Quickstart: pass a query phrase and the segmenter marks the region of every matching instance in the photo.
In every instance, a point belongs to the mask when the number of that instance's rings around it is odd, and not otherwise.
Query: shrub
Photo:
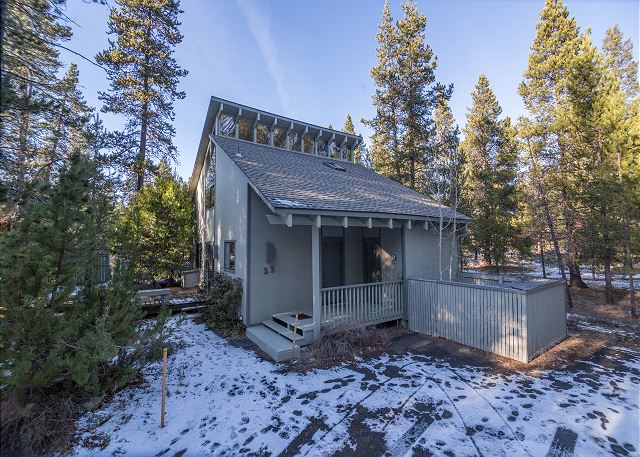
[[[82,410],[82,403],[114,391],[137,378],[139,369],[146,364],[147,349],[161,342],[165,314],[150,328],[141,329],[141,313],[129,271],[118,268],[107,285],[100,284],[96,273],[98,253],[107,245],[106,231],[111,205],[105,198],[95,164],[83,155],[73,157],[60,171],[57,181],[40,189],[39,198],[27,201],[12,221],[11,229],[0,232],[0,377],[2,420],[0,430],[0,454],[5,455],[21,454],[28,455],[48,453],[55,450],[73,428],[75,415]]]
[[[330,325],[322,327],[319,339],[303,349],[300,361],[300,368],[305,369],[330,366],[353,360],[357,357],[372,351],[384,349],[389,345],[390,339],[387,331],[373,326],[367,327],[361,324],[340,324],[338,325]]]
[[[210,280],[207,298],[208,306],[204,316],[208,326],[224,336],[232,336],[240,334],[244,329],[244,325],[240,319],[238,313],[242,299],[242,284],[240,279],[232,277],[223,273],[215,272]]]

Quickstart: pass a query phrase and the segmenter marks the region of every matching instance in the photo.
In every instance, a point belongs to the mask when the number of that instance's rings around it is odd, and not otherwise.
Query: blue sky
[[[176,144],[180,155],[177,170],[185,180],[190,176],[209,98],[214,95],[308,122],[341,128],[347,112],[351,114],[358,131],[366,137],[368,133],[358,120],[374,115],[371,99],[374,87],[368,72],[375,63],[376,44],[375,39],[384,0],[326,0],[317,2],[286,0],[182,0],[182,32],[185,38],[176,50],[175,59],[190,72],[180,85],[188,97],[175,103]],[[480,73],[487,75],[506,115],[517,117],[525,113],[517,89],[527,62],[529,48],[535,33],[535,24],[544,1],[463,1],[426,0],[417,2],[420,10],[427,15],[427,41],[438,57],[437,79],[442,82],[455,84],[452,107],[457,123],[463,128],[471,91]],[[583,1],[566,1],[582,30],[590,26],[594,42],[600,45],[606,28],[617,23],[634,44],[634,55],[637,60],[640,15],[639,2],[635,0]],[[77,0],[69,0],[66,13],[79,25],[73,26],[74,35],[68,47],[90,57],[108,46],[107,26],[108,7]],[[65,62],[78,62],[84,93],[89,103],[100,108],[97,92],[109,89],[104,71],[66,52],[61,56]],[[117,117],[101,114],[108,128],[117,129],[122,123]],[[392,1],[393,18],[401,17],[400,1]]]

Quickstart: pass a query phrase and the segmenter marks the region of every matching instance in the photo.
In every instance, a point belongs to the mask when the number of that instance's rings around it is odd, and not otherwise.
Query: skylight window
[[[340,164],[335,162],[330,162],[326,161],[328,162],[323,162],[323,166],[324,165],[327,167],[337,171],[346,172],[346,168]]]

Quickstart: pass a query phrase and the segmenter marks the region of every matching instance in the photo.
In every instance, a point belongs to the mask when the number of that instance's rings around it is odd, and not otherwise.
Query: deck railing
[[[322,306],[321,319],[321,324],[350,324],[357,323],[365,325],[371,325],[403,318],[403,281],[390,281],[326,288],[321,289],[321,302]]]

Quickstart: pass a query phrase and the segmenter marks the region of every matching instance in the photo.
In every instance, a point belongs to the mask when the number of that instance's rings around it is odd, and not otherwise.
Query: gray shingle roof
[[[360,165],[296,152],[222,136],[212,136],[214,140],[237,165],[264,197],[274,208],[392,214],[421,217],[439,217],[439,209],[435,202],[427,197]],[[448,218],[456,214],[454,210],[443,206],[444,217]],[[343,167],[346,171],[339,171],[326,166],[326,163],[334,163]],[[457,213],[458,219],[469,219],[461,213]]]

